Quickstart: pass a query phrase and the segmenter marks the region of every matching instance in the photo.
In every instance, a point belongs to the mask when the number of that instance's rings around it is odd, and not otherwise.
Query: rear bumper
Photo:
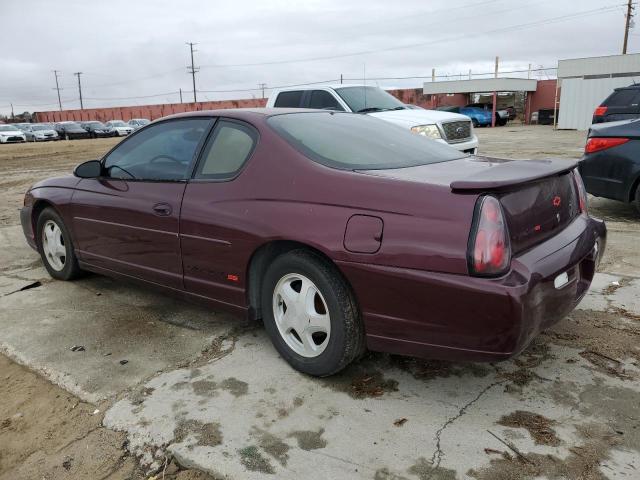
[[[353,286],[363,314],[369,349],[419,357],[474,361],[492,361],[506,359],[521,352],[539,332],[557,322],[575,308],[590,286],[597,264],[598,255],[602,255],[606,244],[606,228],[603,221],[581,216],[559,234],[513,259],[509,275],[495,279],[486,279],[467,276],[390,267],[341,262],[339,266]],[[570,281],[559,289],[554,284],[555,278],[566,271]],[[598,254],[593,249],[598,241]]]

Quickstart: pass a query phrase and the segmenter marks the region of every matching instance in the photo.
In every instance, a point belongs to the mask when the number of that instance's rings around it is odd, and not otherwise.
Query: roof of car
[[[296,113],[310,113],[315,112],[332,113],[328,110],[316,109],[294,108],[235,108],[233,109],[225,109],[207,110],[184,112],[165,117],[163,118],[176,118],[200,116],[236,116],[240,117],[245,116],[271,116]]]
[[[347,87],[377,87],[377,85],[367,84],[346,84],[335,83],[331,84],[318,84],[314,85],[294,86],[273,89],[279,92],[284,91],[307,90],[316,90],[320,88],[324,88],[337,89]]]

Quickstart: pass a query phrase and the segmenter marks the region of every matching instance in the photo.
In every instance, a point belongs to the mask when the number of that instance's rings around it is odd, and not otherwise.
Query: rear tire
[[[264,278],[261,301],[265,329],[278,352],[296,370],[315,376],[329,376],[343,369],[365,352],[365,335],[356,301],[347,283],[334,266],[315,253],[300,248],[277,257],[269,267]]]
[[[634,202],[635,207],[639,214],[640,214],[640,182],[636,188]]]
[[[38,217],[36,229],[36,239],[39,252],[44,265],[51,277],[61,280],[71,280],[80,276],[82,271],[79,267],[71,237],[60,215],[52,208],[48,207],[43,210]]]
[[[474,128],[478,128],[479,123],[478,122],[475,118],[472,118],[472,124]]]

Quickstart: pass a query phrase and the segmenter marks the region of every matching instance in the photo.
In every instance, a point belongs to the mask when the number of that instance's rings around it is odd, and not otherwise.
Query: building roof
[[[485,78],[481,79],[459,80],[428,82],[424,82],[423,91],[424,94],[470,93],[495,92],[524,91],[535,91],[537,87],[537,80],[533,79],[511,78]]]
[[[640,73],[640,54],[626,54],[624,55],[616,55],[582,58],[559,60],[557,74],[558,78],[571,78],[607,76],[622,76]]]

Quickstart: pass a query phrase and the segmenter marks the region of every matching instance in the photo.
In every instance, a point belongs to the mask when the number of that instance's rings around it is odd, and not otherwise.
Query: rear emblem
[[[552,202],[554,207],[559,207],[561,203],[561,199],[560,196],[556,196],[553,198],[553,202]]]

